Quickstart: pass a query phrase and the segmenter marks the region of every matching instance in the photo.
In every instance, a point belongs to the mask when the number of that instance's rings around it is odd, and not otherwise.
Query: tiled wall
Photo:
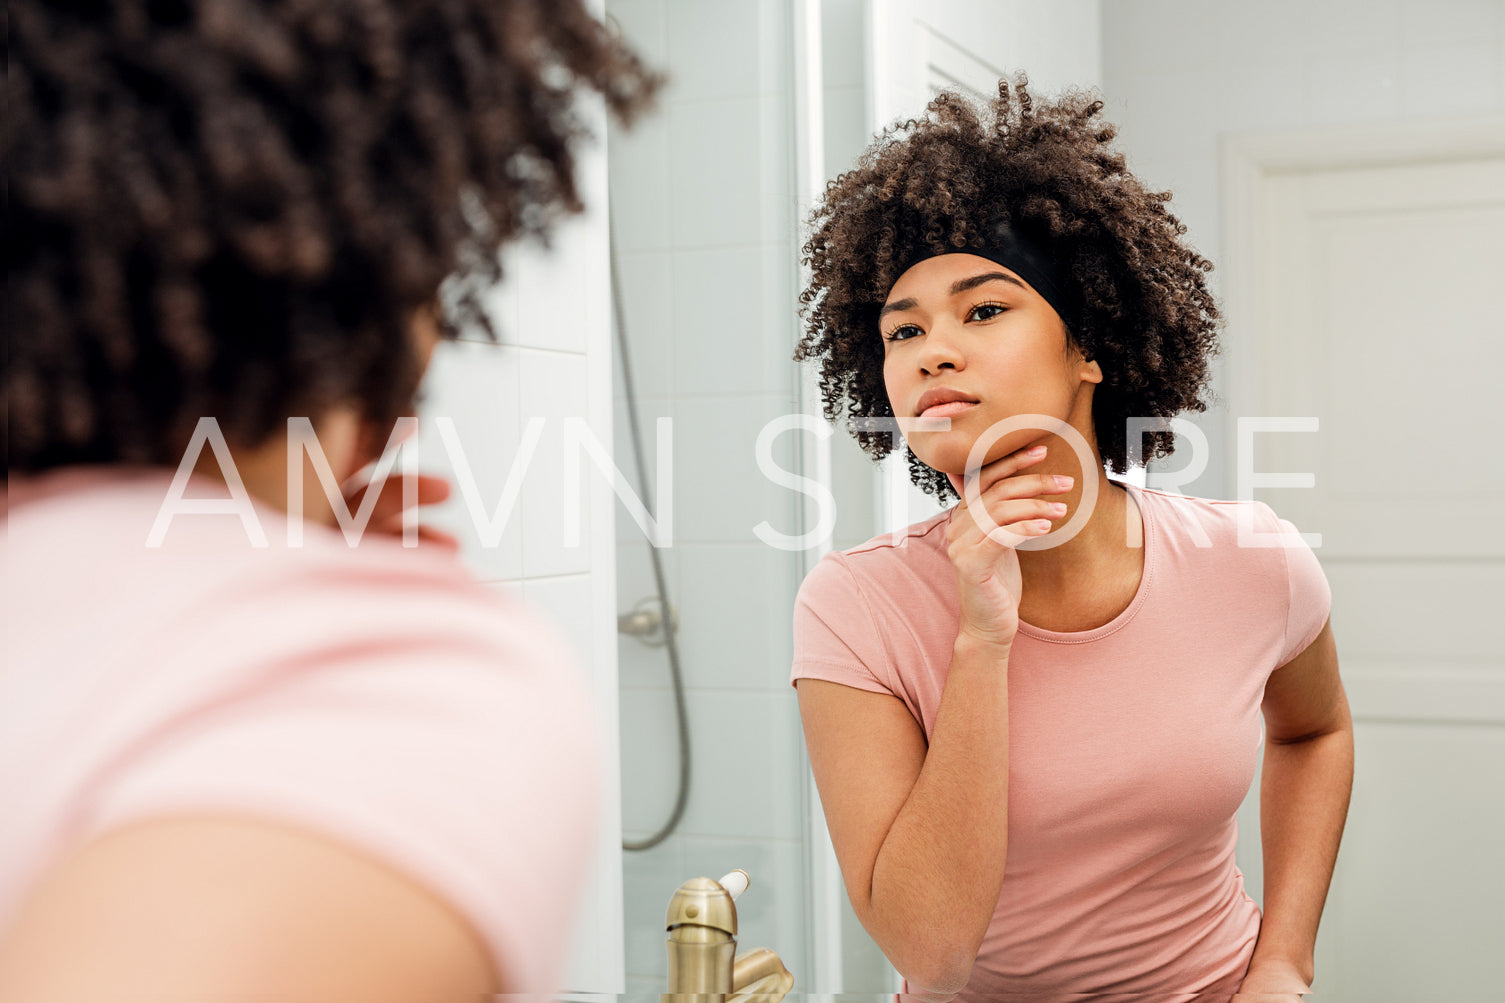
[[[607,478],[582,457],[579,546],[566,547],[563,498],[566,459],[564,432],[566,419],[583,419],[602,443],[611,444],[611,364],[605,199],[607,194],[604,146],[581,158],[578,173],[589,211],[557,227],[550,251],[531,243],[504,250],[505,282],[489,294],[487,308],[501,342],[493,344],[478,330],[456,343],[439,345],[421,395],[418,446],[422,468],[447,476],[455,489],[450,501],[437,508],[431,521],[458,534],[464,559],[480,579],[520,596],[553,624],[572,647],[596,694],[598,720],[579,722],[604,746],[609,764],[601,783],[605,796],[595,871],[581,911],[564,989],[609,992],[621,990],[621,882],[616,730],[617,696],[613,499]],[[520,489],[496,546],[483,541],[461,495],[464,472],[451,462],[435,418],[450,417],[474,480],[475,492],[487,517],[494,515],[510,475],[520,478]],[[526,427],[540,420],[542,433],[530,464],[523,468],[519,455]],[[585,107],[604,140],[605,115],[598,103]]]
[[[1131,168],[1151,185],[1173,191],[1172,209],[1189,228],[1189,239],[1217,265],[1221,258],[1219,143],[1226,133],[1399,121],[1505,112],[1505,4],[1497,0],[1272,0],[1244,3],[1201,0],[1105,0],[1102,5],[1104,90],[1110,118],[1121,126],[1120,143],[1130,153]],[[1226,448],[1215,448],[1207,472],[1188,491],[1231,498],[1234,466]],[[1227,442],[1227,416],[1217,410],[1196,419],[1214,444]]]
[[[672,78],[656,114],[631,130],[611,132],[611,186],[627,332],[650,469],[656,469],[653,426],[660,415],[674,418],[674,545],[662,550],[672,600],[677,607],[691,730],[694,779],[687,814],[675,835],[653,850],[626,854],[624,865],[628,990],[660,992],[665,972],[663,917],[670,895],[684,879],[745,868],[754,882],[738,904],[742,945],[775,948],[798,976],[806,967],[798,715],[788,682],[790,613],[798,576],[796,555],[768,548],[751,531],[763,519],[792,534],[795,494],[768,481],[755,465],[754,444],[764,423],[793,410],[794,276],[789,0],[610,0],[606,8],[633,44]],[[623,824],[628,839],[650,835],[670,813],[677,779],[676,725],[666,652],[625,637],[620,642]],[[643,533],[619,505],[616,530],[620,610],[655,592]],[[626,470],[632,453],[618,380],[616,452]],[[779,452],[790,467],[788,436]]]

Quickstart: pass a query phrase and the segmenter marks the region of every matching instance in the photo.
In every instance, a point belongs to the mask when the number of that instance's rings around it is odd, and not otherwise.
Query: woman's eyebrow
[[[1006,281],[1026,290],[1027,286],[1015,276],[1002,272],[991,272],[959,280],[950,287],[950,294],[954,295],[965,292],[990,281]],[[883,305],[880,311],[879,319],[892,312],[912,309],[919,304],[915,298],[909,297]]]
[[[960,280],[954,283],[950,290],[952,295],[964,292],[990,281],[999,280],[1011,283],[1023,289],[1029,288],[1024,283],[1013,275],[1002,272],[992,272]]]

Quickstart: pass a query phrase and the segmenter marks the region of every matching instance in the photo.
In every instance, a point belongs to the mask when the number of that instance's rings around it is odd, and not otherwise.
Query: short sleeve
[[[247,639],[244,650],[201,666],[237,683],[198,703],[114,772],[92,801],[92,834],[144,817],[186,812],[244,815],[305,828],[384,862],[442,898],[472,925],[510,981],[531,992],[554,991],[595,840],[595,807],[601,775],[587,690],[561,646],[525,619],[523,611],[479,586],[467,589],[370,587],[342,581],[335,590],[293,586],[274,601],[297,615],[273,620],[267,598],[248,598],[183,640],[201,644],[205,636],[242,637],[247,616],[282,625],[280,646]]]
[[[856,579],[841,553],[831,551],[808,573],[797,594],[794,611],[792,684],[803,678],[821,679],[872,692],[899,695],[876,622]]]
[[[1297,528],[1287,520],[1280,519],[1270,511],[1269,515],[1288,542],[1277,550],[1285,558],[1288,599],[1287,613],[1282,651],[1278,665],[1285,665],[1306,649],[1321,632],[1329,617],[1331,604],[1331,591],[1324,572],[1313,550],[1299,535]]]

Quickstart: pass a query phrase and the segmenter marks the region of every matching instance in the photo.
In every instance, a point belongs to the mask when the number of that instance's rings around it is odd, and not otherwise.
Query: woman
[[[1219,317],[1203,278],[1210,264],[1182,241],[1184,229],[1126,169],[1095,99],[1073,93],[1056,102],[1033,101],[1021,76],[980,115],[953,94],[937,97],[924,118],[890,129],[829,188],[814,214],[803,358],[820,358],[826,416],[894,417],[904,423],[913,481],[941,498],[962,497],[944,514],[824,560],[809,574],[796,603],[794,675],[811,762],[848,892],[859,919],[915,991],[1040,999],[1099,993],[1298,996],[1309,988],[1316,930],[1341,835],[1352,772],[1352,731],[1327,618],[1329,592],[1314,555],[1263,504],[1208,501],[1098,481],[1104,463],[1122,473],[1139,447],[1125,439],[1129,421],[1200,409]],[[1263,776],[1264,915],[1246,894],[1234,861],[1235,813],[1254,776],[1262,712],[1266,731]],[[867,430],[858,436],[874,458],[891,450],[889,435]],[[1162,427],[1149,432],[1151,456],[1169,454],[1173,437]]]
[[[0,999],[37,1001],[107,998],[409,1001],[553,989],[593,840],[595,747],[578,728],[590,705],[557,644],[500,594],[472,582],[447,550],[417,552],[370,533],[348,547],[318,474],[345,481],[380,453],[412,402],[434,343],[480,317],[477,298],[497,277],[497,249],[579,206],[572,164],[584,132],[573,110],[582,90],[601,92],[619,115],[639,109],[656,83],[577,1],[49,4],[12,3],[3,154],[8,187],[8,539],[4,546],[7,661],[1,681]],[[178,497],[243,500],[232,515],[183,514]],[[401,519],[398,491],[377,499],[371,527]],[[309,418],[316,443],[289,442],[291,418]],[[290,540],[298,507],[312,524]]]

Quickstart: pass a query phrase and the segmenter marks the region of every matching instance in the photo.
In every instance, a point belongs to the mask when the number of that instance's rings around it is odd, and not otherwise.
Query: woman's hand
[[[382,483],[367,530],[382,536],[402,537],[406,492],[404,488],[408,475],[395,471]],[[411,475],[417,482],[417,507],[441,503],[449,497],[452,489],[445,478],[420,473]],[[438,547],[453,552],[460,549],[459,539],[443,530],[420,524],[417,529],[417,538],[420,546]],[[370,487],[369,482],[345,489],[345,503],[350,511],[356,511]]]
[[[1251,966],[1237,993],[1233,998],[1233,1003],[1300,1003],[1302,995],[1311,991],[1309,986],[1299,973],[1294,965],[1280,962],[1263,962]]]
[[[1022,583],[1015,547],[1024,540],[1045,535],[1053,528],[1050,520],[1065,515],[1066,505],[1040,497],[1070,492],[1072,478],[1018,473],[1045,458],[1046,446],[1038,445],[1009,455],[983,466],[977,474],[981,494],[974,508],[965,493],[947,528],[947,549],[958,583],[960,610],[958,636],[999,647],[1010,646],[1017,630]],[[998,528],[989,536],[989,528]]]

